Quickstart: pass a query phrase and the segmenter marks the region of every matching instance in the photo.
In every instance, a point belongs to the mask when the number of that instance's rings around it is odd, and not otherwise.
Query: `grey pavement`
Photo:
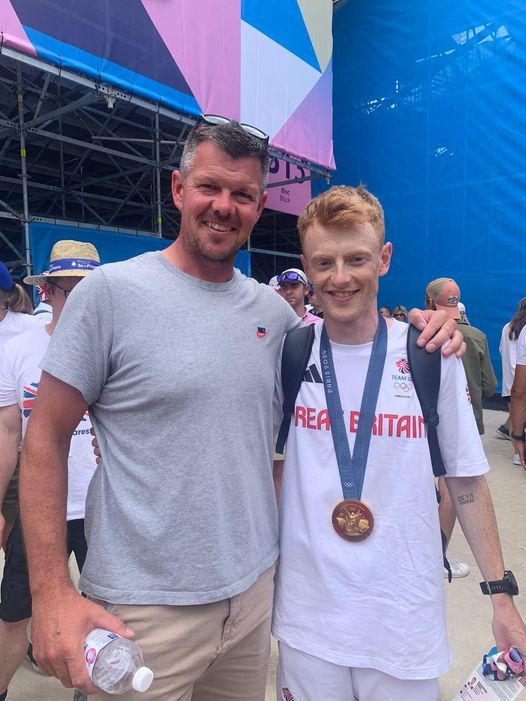
[[[441,680],[441,701],[451,701],[460,685],[492,644],[491,621],[491,606],[488,597],[483,597],[478,586],[481,576],[459,526],[454,531],[449,553],[470,565],[472,572],[467,578],[453,580],[452,585],[445,582],[448,606],[448,630],[454,658],[450,671]],[[498,411],[484,410],[486,434],[483,438],[486,453],[492,469],[488,479],[494,502],[500,531],[506,568],[513,570],[522,591],[526,592],[526,542],[523,531],[524,521],[524,496],[526,492],[526,475],[523,469],[512,465],[512,447],[510,442],[497,437],[494,429],[505,420],[505,413]],[[18,671],[10,687],[8,699],[12,701],[59,701],[72,699],[72,692],[62,688],[57,681],[35,673],[26,661]],[[274,701],[274,678],[277,653],[274,643],[267,695],[267,701]],[[526,594],[516,598],[517,606],[526,619]]]

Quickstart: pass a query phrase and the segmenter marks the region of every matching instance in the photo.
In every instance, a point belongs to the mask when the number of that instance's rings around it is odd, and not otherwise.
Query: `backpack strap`
[[[429,353],[423,348],[417,346],[416,341],[421,333],[410,323],[407,336],[407,354],[413,383],[422,409],[423,416],[427,429],[427,435],[433,471],[436,477],[442,476],[446,474],[438,440],[437,429],[439,418],[437,407],[440,386],[441,370],[441,348],[437,349],[433,353]]]
[[[315,324],[299,327],[288,332],[285,338],[282,351],[281,377],[283,390],[283,418],[279,431],[276,446],[276,453],[283,453],[290,427],[290,422],[294,409],[295,403],[303,378],[311,352],[315,333]]]
[[[439,418],[437,406],[440,387],[441,369],[441,349],[439,348],[432,353],[428,353],[425,349],[417,346],[416,342],[420,332],[410,323],[407,336],[407,355],[413,382],[422,410],[423,416],[427,429],[428,444],[431,458],[433,473],[437,478],[446,474],[438,440],[437,429]],[[441,535],[444,566],[447,572],[448,580],[451,584],[452,576],[450,564],[446,556],[447,538],[441,529]],[[436,488],[437,502],[440,503],[440,494]]]

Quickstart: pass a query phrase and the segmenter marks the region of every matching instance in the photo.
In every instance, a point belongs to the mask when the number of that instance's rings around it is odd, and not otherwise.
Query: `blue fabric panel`
[[[450,276],[458,281],[470,321],[488,335],[493,365],[499,376],[501,367],[498,347],[502,326],[511,318],[520,298],[525,296],[526,247],[523,236],[526,205],[526,8],[522,0],[407,0],[403,3],[381,0],[373,3],[355,0],[340,7],[334,18],[334,132],[335,156],[338,167],[333,182],[353,184],[363,181],[382,202],[386,216],[386,238],[394,243],[393,262],[388,276],[381,281],[379,302],[388,305],[423,306],[426,283],[439,276]]]
[[[24,26],[29,39],[35,47],[39,57],[54,64],[58,64],[82,74],[104,81],[151,100],[160,102],[183,112],[197,116],[201,113],[200,107],[194,97],[179,91],[96,55],[87,52],[77,47],[59,41],[50,36]]]
[[[102,263],[107,263],[125,260],[149,251],[161,250],[170,245],[173,241],[155,237],[134,235],[108,231],[35,222],[30,224],[30,242],[33,264],[33,274],[37,274],[48,269],[50,252],[53,245],[58,241],[64,239],[83,241],[92,243],[98,250]],[[244,275],[251,275],[250,252],[244,250],[238,252],[235,261],[235,265]]]
[[[319,71],[321,69],[317,58],[300,9],[296,0],[267,0],[263,3],[259,0],[242,0],[241,11],[241,19],[257,29]]]
[[[13,7],[23,25],[45,34],[70,47],[63,57],[68,57],[75,47],[132,71],[191,96],[191,91],[156,29],[140,0],[54,0],[48,3],[41,0],[12,0]],[[105,63],[99,59],[100,65]]]

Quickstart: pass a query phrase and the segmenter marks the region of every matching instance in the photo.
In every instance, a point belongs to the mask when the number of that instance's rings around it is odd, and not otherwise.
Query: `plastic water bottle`
[[[84,645],[84,655],[90,678],[97,687],[109,694],[121,694],[132,689],[138,692],[145,692],[150,686],[153,680],[153,673],[151,669],[145,666],[141,649],[136,642],[122,637],[108,630],[96,628],[87,635]]]

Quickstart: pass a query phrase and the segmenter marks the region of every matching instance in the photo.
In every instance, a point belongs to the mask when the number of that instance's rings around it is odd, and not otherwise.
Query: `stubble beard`
[[[190,242],[190,246],[195,256],[204,262],[219,265],[224,265],[229,264],[231,265],[239,249],[237,245],[235,244],[225,251],[219,249],[215,255],[208,250],[208,247],[201,242],[198,237],[191,237]]]

